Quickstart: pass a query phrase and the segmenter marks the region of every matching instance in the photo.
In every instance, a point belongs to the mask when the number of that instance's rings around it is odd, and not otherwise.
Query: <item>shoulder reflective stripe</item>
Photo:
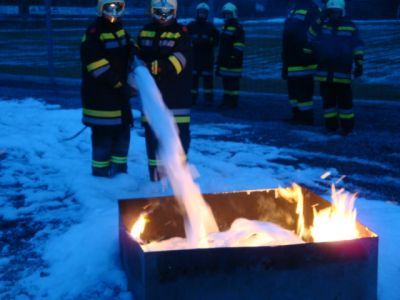
[[[101,75],[106,72],[106,71],[110,69],[110,65],[106,65],[106,66],[101,67],[91,72],[91,75],[95,78],[99,77]]]
[[[125,30],[123,29],[120,30],[116,32],[117,37],[120,37],[118,38],[125,36]]]
[[[240,42],[237,42],[232,45],[236,48],[243,49],[245,46],[245,44]]]
[[[324,114],[324,118],[328,119],[329,118],[335,118],[339,115],[338,114],[337,112],[325,112]]]
[[[230,31],[235,31],[236,29],[236,27],[232,26],[227,26],[226,29]]]
[[[354,53],[354,55],[364,55],[364,51],[362,50],[355,50]]]
[[[92,160],[92,166],[98,168],[102,168],[109,167],[111,163],[110,160],[106,161],[100,161]]]
[[[173,39],[177,39],[181,37],[181,34],[179,32],[173,33],[175,32],[165,32],[163,33],[162,33],[160,37],[163,38]]]
[[[99,60],[89,64],[88,66],[87,64],[87,69],[89,72],[106,65],[110,63],[109,62],[107,59],[101,59]]]
[[[178,59],[182,66],[182,68],[186,68],[185,67],[187,63],[186,57],[180,52],[174,52],[173,55]]]
[[[82,120],[84,124],[94,125],[111,126],[122,125],[122,121],[121,118],[108,119],[94,118],[86,116],[83,116]]]
[[[311,101],[307,102],[298,102],[298,107],[300,111],[305,111],[313,109],[313,104],[315,104]]]
[[[191,111],[190,109],[170,109],[170,111],[174,116],[181,115],[190,115]]]
[[[101,34],[100,35],[100,40],[104,41],[105,40],[111,40],[115,39],[115,36],[111,33],[103,33]]]
[[[121,110],[109,111],[104,111],[88,109],[84,108],[83,111],[84,114],[89,116],[96,117],[101,117],[112,118],[121,117],[122,114]]]
[[[156,32],[154,31],[141,31],[140,33],[140,37],[149,37],[151,38],[156,36]]]
[[[339,26],[338,29],[338,31],[355,31],[356,29],[354,27],[350,26]]]
[[[177,74],[180,74],[182,72],[182,68],[181,64],[177,58],[173,55],[172,55],[168,57],[168,60],[171,62],[175,69]]]
[[[153,40],[148,39],[144,39],[140,41],[141,45],[144,46],[152,46],[153,42]]]
[[[297,19],[303,21],[304,21],[306,17],[305,15],[295,14],[290,18],[295,19]]]

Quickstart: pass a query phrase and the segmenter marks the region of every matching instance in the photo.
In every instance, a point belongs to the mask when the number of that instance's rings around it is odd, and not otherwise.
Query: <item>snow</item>
[[[42,103],[35,99],[0,101],[1,116],[0,122],[0,217],[2,228],[0,235],[0,299],[131,299],[119,260],[117,200],[122,198],[147,197],[172,194],[171,188],[148,180],[143,129],[137,127],[132,130],[132,142],[129,155],[129,174],[120,175],[112,179],[95,178],[90,175],[91,151],[89,129],[75,139],[67,142],[62,141],[82,128],[80,110],[68,110]],[[200,176],[196,179],[203,193],[250,189],[274,188],[278,186],[287,186],[292,182],[301,182],[311,187],[321,187],[321,175],[327,172],[332,173],[326,180],[336,181],[342,175],[333,166],[328,170],[303,164],[298,167],[278,163],[279,159],[291,160],[298,150],[264,145],[226,141],[210,141],[209,136],[229,136],[232,131],[244,128],[244,124],[216,124],[210,123],[206,125],[193,124],[193,141],[189,155],[190,162],[195,166]],[[380,236],[378,293],[381,300],[400,300],[400,289],[398,282],[400,271],[399,249],[400,245],[400,207],[377,199],[357,199],[356,206],[360,220]],[[315,155],[315,162],[322,158],[322,153]],[[325,198],[331,193],[327,187]],[[374,164],[372,159],[364,163]],[[140,115],[135,111],[136,118]]]

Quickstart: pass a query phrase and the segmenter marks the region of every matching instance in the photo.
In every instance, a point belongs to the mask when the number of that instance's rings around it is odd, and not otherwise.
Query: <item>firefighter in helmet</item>
[[[81,91],[83,110],[83,123],[92,129],[92,173],[94,176],[111,177],[115,173],[127,173],[127,158],[130,141],[130,128],[133,123],[130,101],[132,90],[127,83],[129,67],[133,59],[134,47],[120,20],[125,8],[125,0],[99,0],[97,8],[98,12],[98,17],[86,30],[81,43],[82,81]]]
[[[296,123],[307,124],[313,124],[314,118],[313,112],[314,76],[316,69],[315,56],[308,44],[307,37],[307,31],[310,26],[319,16],[320,12],[319,7],[315,4],[313,0],[295,0],[293,6],[290,10],[284,24],[283,40],[282,47],[282,78],[287,81],[287,86],[289,99],[292,109],[292,121]]]
[[[145,62],[155,81],[162,95],[164,102],[173,115],[179,130],[179,134],[185,153],[187,154],[190,142],[191,75],[192,71],[191,41],[186,27],[178,23],[176,19],[177,7],[177,0],[151,0],[151,8],[152,22],[144,26],[140,31],[138,37],[138,55]],[[150,178],[151,181],[157,181],[161,179],[162,175],[162,161],[157,160],[157,153],[158,143],[154,133],[150,127],[146,118],[142,116],[142,124],[144,125]]]
[[[227,2],[222,8],[222,14],[224,19],[224,23],[220,38],[220,43],[217,61],[217,74],[222,77],[223,89],[223,100],[219,108],[230,108],[235,109],[238,105],[238,101],[240,90],[240,80],[242,73],[245,42],[245,34],[242,26],[238,21],[238,13],[237,8],[234,4]]]
[[[192,94],[192,100],[193,104],[197,104],[199,81],[203,77],[204,95],[206,105],[211,105],[213,102],[213,86],[214,48],[218,45],[219,33],[215,26],[211,22],[207,21],[210,8],[206,3],[202,2],[196,6],[196,20],[187,25],[192,40],[193,52],[193,61]]]
[[[318,65],[317,73],[315,79],[320,82],[320,90],[323,102],[325,125],[327,131],[332,132],[339,130],[344,135],[351,133],[354,127],[354,118],[352,88],[351,84],[353,78],[359,78],[363,73],[364,49],[364,44],[360,37],[358,28],[350,19],[345,16],[345,0],[329,0],[321,17],[309,29],[308,35],[315,51]]]

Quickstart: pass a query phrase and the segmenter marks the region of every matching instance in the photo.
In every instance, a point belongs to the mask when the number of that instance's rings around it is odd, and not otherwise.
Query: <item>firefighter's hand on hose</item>
[[[363,74],[363,66],[359,65],[358,64],[355,68],[354,73],[353,71],[354,77],[354,78],[358,78],[362,76]]]

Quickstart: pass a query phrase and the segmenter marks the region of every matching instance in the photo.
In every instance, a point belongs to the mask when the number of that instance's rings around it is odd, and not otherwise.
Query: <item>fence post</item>
[[[54,57],[53,53],[54,45],[53,34],[51,16],[51,0],[45,0],[46,20],[47,41],[48,63],[48,72],[49,82],[51,86],[55,86],[55,78],[54,61]]]

